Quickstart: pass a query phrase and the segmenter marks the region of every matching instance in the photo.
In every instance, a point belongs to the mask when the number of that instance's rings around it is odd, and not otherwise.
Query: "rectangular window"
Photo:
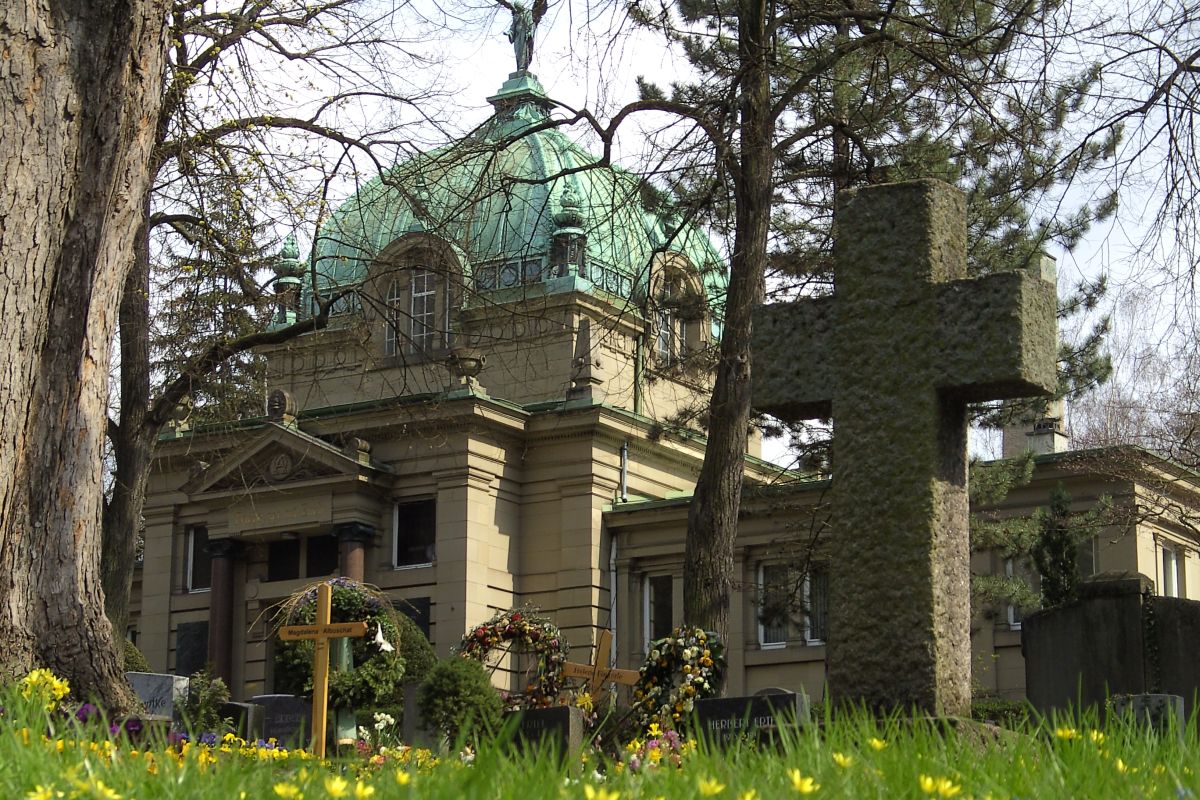
[[[760,564],[758,582],[759,596],[758,614],[759,620],[759,644],[764,647],[783,647],[788,640],[791,627],[792,586],[791,571],[787,564]]]
[[[1080,542],[1077,548],[1076,569],[1077,575],[1081,580],[1090,577],[1097,573],[1099,539],[1095,535]]]
[[[827,640],[829,576],[828,563],[818,562],[810,565],[809,573],[804,583],[805,639],[808,644],[822,643]]]
[[[398,503],[394,506],[393,535],[393,567],[398,568],[430,565],[435,561],[436,545],[436,501],[431,499],[416,502]]]
[[[1006,607],[1006,616],[1009,627],[1014,630],[1019,630],[1021,627],[1023,615],[1020,609],[1012,604]],[[1005,573],[1006,577],[1012,578],[1017,574],[1013,558],[1005,558],[1004,565]]]
[[[1167,597],[1180,597],[1179,565],[1176,551],[1164,545],[1162,549],[1162,580],[1161,595]]]
[[[300,578],[300,542],[297,537],[270,542],[268,546],[268,581],[294,580]]]
[[[208,591],[211,586],[211,558],[206,550],[208,543],[208,534],[206,524],[188,526],[186,536],[185,586],[188,592]]]
[[[411,339],[414,349],[420,352],[427,352],[433,349],[436,332],[435,308],[436,304],[436,276],[430,271],[417,269],[412,271],[411,282]]]
[[[674,581],[671,575],[646,576],[644,587],[644,632],[646,644],[668,636],[672,633],[674,617],[673,602]]]
[[[389,285],[386,301],[387,321],[384,333],[385,337],[384,345],[385,355],[396,355],[399,351],[399,344],[398,339],[399,331],[403,329],[401,325],[401,313],[403,294],[401,281],[393,280]]]
[[[338,569],[338,541],[334,536],[330,535],[309,536],[306,541],[305,572],[305,577],[310,578],[321,577],[335,574]]]

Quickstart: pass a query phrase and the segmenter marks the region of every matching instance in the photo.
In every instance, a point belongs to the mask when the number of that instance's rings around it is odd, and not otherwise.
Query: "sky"
[[[660,38],[649,32],[631,30],[616,7],[592,8],[562,1],[552,6],[537,32],[531,68],[552,98],[570,107],[594,109],[601,121],[623,104],[637,99],[637,78],[643,75],[663,85],[689,72],[683,58],[664,47]],[[1107,304],[1095,314],[1119,310],[1124,298],[1135,292],[1158,298],[1158,302],[1145,305],[1152,313],[1137,315],[1117,314],[1118,335],[1142,340],[1156,347],[1164,344],[1181,309],[1190,309],[1190,297],[1179,293],[1179,285],[1163,286],[1161,266],[1176,257],[1166,242],[1146,250],[1144,246],[1149,213],[1154,207],[1153,179],[1127,185],[1122,194],[1122,205],[1117,217],[1096,227],[1072,253],[1053,247],[1049,252],[1058,260],[1060,293],[1101,273],[1109,274],[1112,286]],[[452,125],[423,133],[430,143],[446,139],[447,129],[464,132],[484,121],[492,111],[486,100],[516,67],[513,50],[505,35],[510,19],[508,10],[482,4],[476,8],[457,11],[452,19],[435,6],[420,9],[430,21],[428,36],[412,45],[437,65],[439,84],[448,90],[434,115],[438,122],[452,121]],[[615,160],[635,169],[645,147],[642,125],[653,126],[654,119],[635,120],[618,139]],[[999,437],[975,430],[972,434],[972,452],[982,458],[999,455]],[[1102,189],[1079,184],[1068,192],[1064,205],[1068,207]],[[766,455],[776,460],[785,459],[781,445],[769,442]],[[1061,334],[1069,341],[1077,333],[1066,328]]]

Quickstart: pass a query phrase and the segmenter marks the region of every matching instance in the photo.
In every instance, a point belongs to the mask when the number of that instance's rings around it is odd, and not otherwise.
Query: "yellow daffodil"
[[[799,769],[791,769],[788,774],[792,784],[793,789],[800,794],[806,795],[811,794],[819,790],[820,785],[816,783],[813,777],[807,777],[803,776]]]
[[[410,773],[403,770],[398,770],[395,774],[395,781],[401,786],[408,786],[411,782],[412,777]]]
[[[375,788],[370,785],[359,782],[355,784],[354,794],[355,800],[366,800],[375,794]]]
[[[961,786],[953,783],[949,778],[941,777],[935,777],[923,774],[919,776],[919,782],[921,790],[926,794],[946,798],[950,798],[955,796],[961,792]]]
[[[749,789],[739,794],[737,800],[757,800],[757,789]]]
[[[1092,742],[1098,745],[1105,743],[1106,736],[1102,731],[1096,730],[1089,730],[1089,737]]]
[[[595,787],[589,784],[585,784],[583,788],[586,800],[619,800],[619,793],[608,789]]]
[[[832,757],[835,764],[843,769],[851,766],[853,762],[853,757],[839,752],[833,752]]]
[[[1066,741],[1074,740],[1079,738],[1079,732],[1074,728],[1063,726],[1055,729],[1054,734],[1056,738]]]
[[[64,793],[49,786],[38,785],[26,795],[26,800],[54,800],[64,797]]]
[[[725,785],[720,783],[715,779],[710,779],[707,778],[698,780],[698,788],[702,796],[714,796],[719,794],[725,789]]]
[[[273,788],[276,795],[285,800],[294,800],[301,797],[301,790],[295,785],[288,783],[276,783]]]
[[[1139,769],[1127,765],[1122,759],[1118,757],[1115,762],[1115,766],[1118,772],[1123,774],[1130,773],[1136,773]]]
[[[348,796],[348,780],[339,776],[331,776],[325,779],[324,784],[327,794],[333,798],[342,798]]]
[[[887,741],[876,737],[872,737],[868,740],[868,744],[876,751],[881,751],[887,747]]]

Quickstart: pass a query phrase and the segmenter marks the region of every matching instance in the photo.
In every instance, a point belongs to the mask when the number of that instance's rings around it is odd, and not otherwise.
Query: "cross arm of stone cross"
[[[965,208],[958,190],[933,180],[871,187],[869,198],[856,197],[844,206],[843,221],[869,230],[839,241],[834,295],[759,307],[754,316],[754,404],[757,409],[790,420],[831,417],[833,404],[875,381],[901,380],[945,393],[965,402],[1045,395],[1055,386],[1056,352],[1051,345],[1055,328],[1056,293],[1051,258],[1037,265],[1037,272],[1004,272],[980,278],[965,278]],[[855,370],[858,365],[875,368],[868,375]],[[864,358],[865,347],[875,351]],[[907,213],[920,215],[910,222]]]
[[[589,691],[597,701],[604,693],[604,685],[611,682],[627,685],[635,685],[641,677],[638,671],[614,668],[606,665],[611,647],[611,631],[605,630],[599,634],[596,647],[596,655],[593,664],[582,664],[571,662],[564,663],[562,673],[564,677],[584,679],[587,683]]]

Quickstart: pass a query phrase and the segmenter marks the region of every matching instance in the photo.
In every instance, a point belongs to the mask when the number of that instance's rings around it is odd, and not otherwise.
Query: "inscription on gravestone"
[[[155,673],[128,672],[124,674],[134,691],[142,702],[147,714],[176,718],[175,703],[186,699],[188,693],[189,679],[181,676]]]
[[[717,743],[724,743],[746,736],[761,740],[770,740],[783,728],[794,728],[808,723],[810,716],[810,705],[806,695],[792,692],[782,692],[748,697],[712,698],[697,700],[694,705],[695,720],[701,735]]]
[[[548,748],[561,755],[578,752],[582,746],[583,736],[583,719],[581,709],[571,706],[557,706],[549,708],[532,709],[510,712],[509,716],[518,718],[513,743],[536,748]]]
[[[833,417],[835,447],[832,465],[830,615],[827,654],[829,694],[838,701],[861,701],[874,708],[919,708],[931,713],[966,714],[970,704],[969,575],[967,484],[967,403],[1045,395],[1056,386],[1056,293],[1049,261],[1027,270],[967,279],[965,199],[960,191],[934,180],[869,187],[842,195],[835,243],[834,296],[760,307],[754,317],[754,407],[787,421]]]
[[[311,728],[311,705],[306,699],[292,695],[274,694],[251,697],[251,702],[262,707],[262,735],[264,739],[274,738],[282,745],[289,748],[301,747],[307,745],[306,736]]]

